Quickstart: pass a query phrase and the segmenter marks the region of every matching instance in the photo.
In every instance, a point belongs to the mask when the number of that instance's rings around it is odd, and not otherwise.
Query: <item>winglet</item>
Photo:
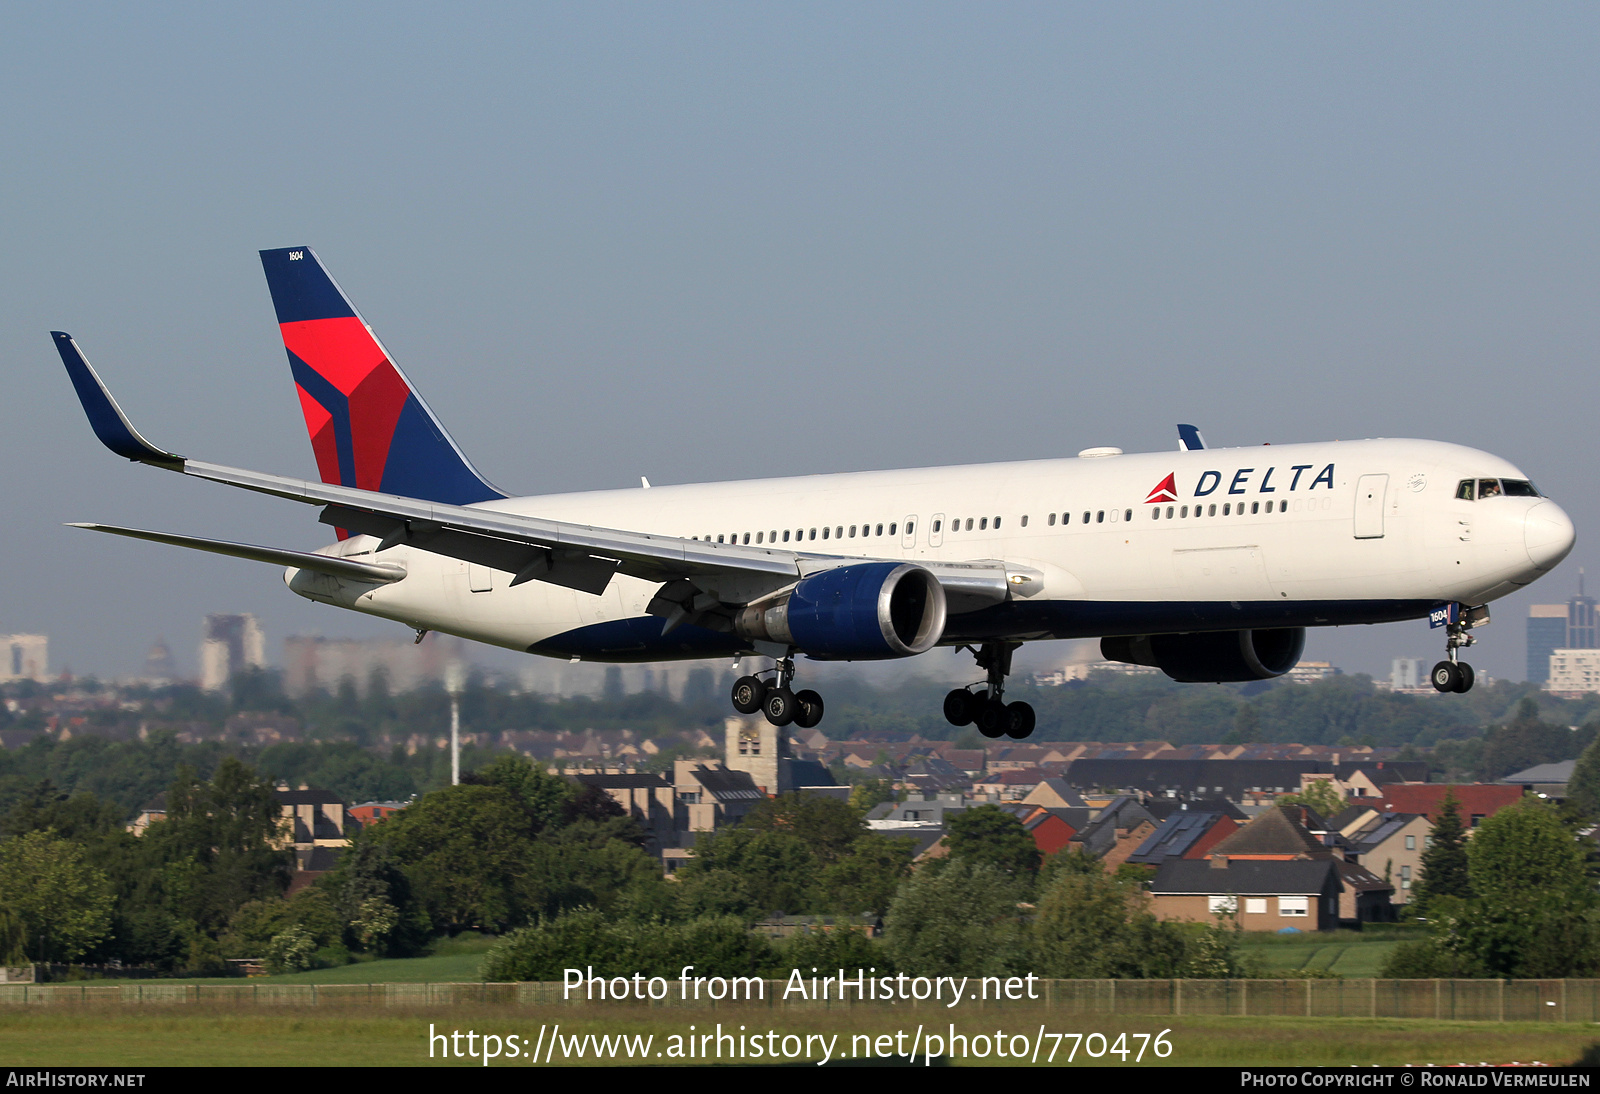
[[[70,335],[56,330],[52,336],[92,428],[102,443],[113,452],[128,459],[174,470],[182,470],[184,457],[160,449],[149,443],[131,424]]]
[[[1193,451],[1202,450],[1206,447],[1202,437],[1197,427],[1190,424],[1178,424],[1177,428],[1180,440],[1180,451]]]

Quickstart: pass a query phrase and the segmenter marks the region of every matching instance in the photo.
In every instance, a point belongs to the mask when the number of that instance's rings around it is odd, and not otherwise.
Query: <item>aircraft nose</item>
[[[1531,508],[1525,516],[1525,544],[1527,552],[1535,568],[1542,571],[1548,571],[1568,555],[1575,542],[1575,529],[1569,517],[1555,502],[1545,500]]]

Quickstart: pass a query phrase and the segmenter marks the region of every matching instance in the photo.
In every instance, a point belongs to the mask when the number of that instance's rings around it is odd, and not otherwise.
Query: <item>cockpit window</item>
[[[1459,500],[1479,500],[1497,497],[1542,497],[1533,484],[1528,480],[1487,479],[1468,479],[1459,481],[1456,497]]]

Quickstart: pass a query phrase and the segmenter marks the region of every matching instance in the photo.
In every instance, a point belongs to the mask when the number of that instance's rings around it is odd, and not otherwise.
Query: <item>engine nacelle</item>
[[[1305,644],[1305,628],[1283,628],[1102,638],[1101,649],[1105,659],[1155,667],[1178,682],[1235,682],[1268,679],[1284,675],[1298,663]]]
[[[837,567],[808,576],[782,597],[744,607],[735,618],[735,633],[750,639],[780,643],[817,658],[852,660],[890,659],[923,653],[934,646],[944,633],[947,610],[944,590],[933,574],[919,566],[904,563],[874,562]]]

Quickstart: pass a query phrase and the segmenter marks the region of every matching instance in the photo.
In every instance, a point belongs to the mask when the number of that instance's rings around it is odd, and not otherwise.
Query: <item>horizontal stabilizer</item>
[[[404,566],[393,563],[364,562],[303,551],[275,548],[91,523],[71,523],[70,527],[89,529],[132,538],[193,549],[275,565],[297,568],[357,581],[385,584],[401,581],[408,574]]]
[[[157,448],[139,434],[116,403],[71,336],[65,332],[55,331],[52,336],[78,396],[94,431],[103,444],[113,452],[131,460],[180,470],[185,458]]]

